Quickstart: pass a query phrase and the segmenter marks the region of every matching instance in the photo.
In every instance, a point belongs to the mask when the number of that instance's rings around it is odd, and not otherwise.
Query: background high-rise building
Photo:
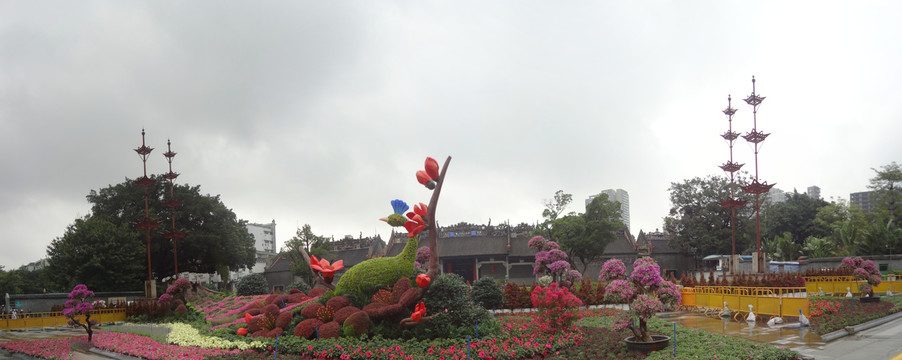
[[[256,264],[251,270],[252,273],[262,273],[268,261],[276,255],[275,234],[275,228],[276,224],[274,220],[271,223],[265,224],[250,223],[246,224],[247,231],[252,235],[255,240],[256,258]]]
[[[866,213],[872,212],[874,209],[874,205],[871,201],[871,197],[874,192],[872,191],[866,191],[864,192],[850,193],[850,205],[856,206]]]
[[[598,194],[589,196],[585,201],[586,207],[595,198],[602,194],[606,194],[608,196],[608,200],[613,202],[616,201],[621,203],[621,220],[628,231],[630,228],[630,217],[629,196],[628,192],[622,189],[607,189]]]
[[[806,194],[810,197],[816,199],[820,199],[821,197],[820,192],[821,194],[821,189],[817,186],[808,186]]]
[[[766,195],[766,201],[770,203],[771,205],[783,202],[786,200],[787,195],[784,190],[777,188],[772,188]]]

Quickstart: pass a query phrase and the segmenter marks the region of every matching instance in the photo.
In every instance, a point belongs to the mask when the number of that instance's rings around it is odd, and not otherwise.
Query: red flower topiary
[[[312,298],[315,297],[319,296],[326,292],[327,290],[326,288],[320,287],[316,287],[309,291],[308,296]]]
[[[395,283],[392,289],[392,295],[393,303],[397,303],[401,298],[404,293],[411,288],[410,281],[406,278],[401,278]]]
[[[248,334],[248,329],[246,328],[239,328],[237,332],[237,335],[242,336],[244,336]]]
[[[278,328],[284,329],[289,327],[293,318],[293,313],[289,311],[286,311],[282,313],[276,318],[275,327]]]
[[[327,301],[326,306],[330,307],[332,309],[340,309],[349,305],[350,305],[350,299],[346,297],[342,296],[337,296],[333,297]]]
[[[341,333],[341,328],[339,324],[335,321],[331,321],[324,324],[319,327],[319,332],[318,337],[321,339],[336,338],[340,337]]]
[[[301,310],[301,314],[304,318],[309,319],[318,317],[317,316],[317,311],[324,306],[323,304],[319,303],[313,303],[311,304],[306,306]]]
[[[351,306],[346,306],[334,312],[333,316],[333,320],[339,323],[339,324],[343,324],[349,316],[357,312],[360,312],[361,310],[355,307]]]
[[[333,320],[334,311],[328,306],[323,306],[318,309],[316,314],[316,318],[324,322],[325,323]]]
[[[352,314],[344,321],[343,326],[351,329],[352,334],[345,334],[348,335],[359,336],[369,330],[371,324],[370,319],[366,312],[362,311],[359,311]]]
[[[321,326],[323,322],[317,319],[307,319],[302,321],[295,327],[294,334],[295,336],[308,339],[312,338],[315,334],[317,328]]]

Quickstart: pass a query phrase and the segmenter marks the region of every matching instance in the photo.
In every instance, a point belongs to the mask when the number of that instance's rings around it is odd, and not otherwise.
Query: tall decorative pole
[[[148,155],[152,152],[153,148],[145,146],[145,132],[142,128],[142,146],[134,150],[139,154],[139,156],[142,160],[144,173],[142,177],[133,181],[138,185],[144,188],[145,219],[134,224],[139,229],[145,230],[146,235],[147,253],[147,261],[148,279],[145,285],[145,290],[147,298],[156,298],[155,290],[156,288],[152,275],[150,248],[150,231],[160,225],[160,222],[150,219],[149,215],[148,192],[148,188],[154,185],[155,180],[147,176],[146,163]]]
[[[735,274],[735,264],[737,263],[735,259],[736,253],[735,241],[736,229],[735,218],[736,220],[736,209],[745,205],[746,201],[735,197],[734,173],[740,170],[744,164],[737,163],[733,161],[733,148],[735,140],[739,137],[739,133],[732,131],[732,117],[737,110],[731,107],[731,98],[728,94],[728,107],[722,111],[728,116],[728,131],[720,135],[728,142],[729,148],[730,156],[730,160],[719,167],[730,175],[730,197],[719,202],[722,207],[730,209],[731,213],[732,249],[729,265],[731,274]]]
[[[753,112],[753,130],[742,137],[747,141],[754,144],[755,166],[755,177],[753,181],[742,188],[746,193],[755,194],[756,232],[756,251],[757,267],[756,272],[760,273],[764,273],[765,258],[760,249],[760,195],[768,192],[775,184],[767,184],[767,182],[759,182],[759,164],[758,159],[759,145],[771,134],[757,131],[757,108],[763,101],[765,97],[757,95],[755,91],[755,79],[753,75],[752,80],[752,93],[744,100],[747,104],[752,106]]]
[[[167,152],[163,154],[166,157],[169,164],[169,172],[162,176],[169,181],[169,188],[170,192],[168,200],[163,203],[169,208],[172,226],[170,231],[164,233],[163,236],[172,241],[174,254],[174,277],[177,279],[179,275],[178,267],[177,248],[177,243],[178,239],[184,238],[187,232],[175,230],[175,210],[183,204],[183,200],[178,200],[174,198],[174,181],[180,174],[172,172],[172,161],[176,153],[171,151],[171,141],[167,139]]]

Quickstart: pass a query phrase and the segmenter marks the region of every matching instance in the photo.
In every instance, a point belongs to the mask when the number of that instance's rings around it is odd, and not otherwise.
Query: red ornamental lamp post
[[[147,298],[155,297],[155,285],[153,281],[151,265],[150,244],[150,231],[160,225],[160,222],[150,219],[149,215],[148,194],[148,188],[154,184],[155,180],[147,176],[146,163],[148,155],[153,151],[153,148],[147,147],[145,143],[145,132],[142,128],[142,146],[134,150],[139,154],[143,164],[143,176],[133,181],[144,189],[145,218],[142,221],[134,223],[135,227],[145,231],[147,248],[147,261],[148,279],[145,288]]]
[[[765,97],[757,95],[755,91],[755,79],[753,75],[752,80],[752,93],[744,100],[748,105],[752,106],[753,112],[753,127],[751,131],[742,136],[747,142],[754,144],[755,172],[754,180],[750,183],[741,187],[744,192],[755,195],[756,233],[756,251],[757,267],[756,272],[760,273],[764,273],[765,258],[761,252],[760,245],[760,195],[768,192],[775,184],[767,184],[767,182],[759,182],[759,165],[758,156],[760,144],[771,134],[757,131],[757,108],[763,101]]]
[[[728,94],[728,107],[722,111],[728,118],[728,131],[722,134],[721,137],[728,142],[730,157],[729,161],[719,166],[725,172],[729,173],[730,177],[730,196],[719,203],[722,207],[730,209],[731,213],[731,230],[732,250],[729,264],[731,274],[735,274],[735,264],[737,263],[735,259],[736,253],[735,241],[736,229],[735,219],[736,217],[736,209],[743,206],[747,201],[736,197],[735,194],[734,173],[740,170],[744,164],[733,162],[733,148],[735,141],[739,136],[739,133],[732,131],[732,116],[738,111],[731,107],[731,98]]]
[[[163,233],[164,237],[171,240],[173,245],[174,261],[174,277],[177,279],[179,275],[178,267],[177,248],[177,241],[185,237],[186,232],[176,230],[175,225],[175,210],[183,204],[183,200],[178,200],[174,198],[174,181],[180,174],[172,172],[172,161],[176,153],[171,151],[171,141],[167,139],[167,152],[163,154],[167,159],[169,166],[169,172],[162,176],[169,181],[169,199],[163,203],[169,208],[171,223],[171,227],[170,231]]]

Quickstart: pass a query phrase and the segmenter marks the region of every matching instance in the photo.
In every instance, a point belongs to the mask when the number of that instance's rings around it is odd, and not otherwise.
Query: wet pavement
[[[771,326],[761,323],[753,323],[739,322],[726,318],[707,316],[701,313],[689,312],[676,312],[658,315],[663,321],[676,322],[684,326],[707,331],[712,333],[726,335],[762,343],[768,343],[772,345],[790,348],[797,351],[809,349],[816,350],[823,349],[826,343],[820,336],[810,332],[808,327],[799,327],[797,322],[790,321],[780,325]]]

